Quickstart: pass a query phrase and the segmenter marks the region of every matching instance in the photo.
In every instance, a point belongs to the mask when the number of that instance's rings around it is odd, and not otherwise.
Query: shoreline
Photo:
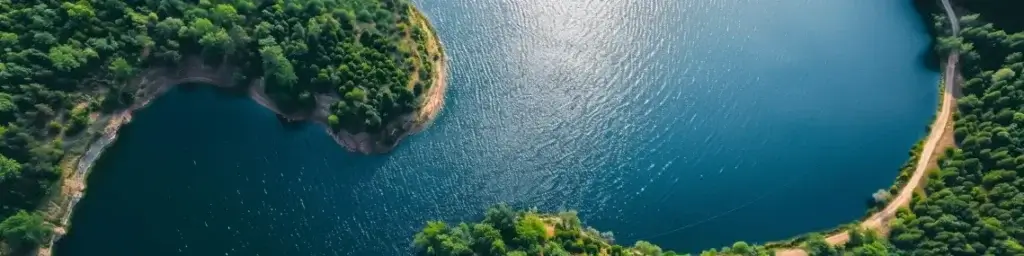
[[[765,245],[775,250],[777,256],[804,256],[809,255],[799,245],[808,235],[816,233],[823,235],[827,243],[834,246],[842,245],[849,241],[849,230],[856,228],[874,231],[885,237],[889,234],[889,222],[894,219],[898,209],[908,206],[913,195],[921,190],[927,181],[926,175],[930,170],[934,169],[943,155],[941,150],[956,146],[952,137],[954,129],[953,110],[956,106],[956,99],[955,92],[949,91],[957,86],[946,84],[946,76],[944,72],[939,89],[939,105],[935,113],[933,123],[929,124],[929,131],[927,136],[918,141],[922,148],[910,152],[919,156],[913,158],[913,170],[906,181],[901,182],[898,175],[891,186],[898,192],[891,195],[889,202],[874,211],[870,212],[854,222],[842,224],[832,228],[802,234],[783,240],[765,243]],[[944,115],[946,119],[943,127],[937,127]],[[952,79],[957,79],[955,74]]]
[[[386,133],[374,134],[366,132],[353,133],[343,130],[333,132],[327,124],[327,107],[336,99],[326,95],[317,95],[318,106],[312,113],[304,115],[283,113],[264,92],[261,78],[256,79],[246,87],[233,84],[234,67],[227,65],[211,67],[195,56],[186,57],[178,69],[159,67],[147,69],[128,82],[126,87],[134,89],[137,101],[127,107],[107,114],[100,113],[92,115],[94,121],[103,122],[91,124],[87,131],[96,133],[87,138],[85,151],[79,154],[67,154],[63,159],[71,159],[73,170],[67,170],[60,181],[59,194],[53,195],[45,201],[56,206],[46,211],[48,215],[59,215],[59,221],[51,221],[54,227],[54,232],[46,246],[39,248],[37,255],[51,255],[54,243],[63,237],[69,228],[75,206],[84,195],[86,187],[86,178],[95,162],[107,148],[117,140],[120,129],[126,124],[130,123],[135,112],[144,109],[153,101],[179,85],[198,82],[218,88],[232,90],[244,90],[247,97],[290,122],[295,121],[311,121],[323,126],[325,130],[339,145],[354,153],[373,154],[387,153],[394,149],[405,137],[421,131],[429,126],[443,108],[447,84],[448,60],[441,42],[430,22],[418,8],[412,7],[414,14],[421,18],[424,28],[431,36],[428,41],[439,58],[433,61],[433,83],[422,96],[424,100],[423,104],[413,112],[405,115],[385,126],[394,133],[396,127],[403,130],[391,144],[385,144],[378,140]]]
[[[851,227],[874,231],[884,236],[888,236],[890,221],[896,218],[897,211],[909,205],[914,195],[927,180],[926,175],[934,164],[943,157],[938,152],[939,147],[945,148],[943,142],[948,140],[955,128],[954,116],[957,106],[957,84],[959,76],[958,68],[959,52],[953,51],[947,56],[941,80],[939,109],[933,122],[929,127],[929,134],[922,140],[923,144],[910,178],[889,201],[884,207],[862,219]],[[826,234],[825,241],[833,246],[846,244],[850,240],[849,228],[837,228],[835,233]],[[949,0],[941,0],[942,4],[951,25],[953,34],[959,34],[960,28],[956,15]],[[802,248],[781,248],[775,251],[777,256],[801,256],[809,254]],[[893,186],[900,185],[898,176]],[[952,147],[956,147],[956,140],[952,138]]]
[[[366,132],[353,133],[343,129],[336,132],[331,130],[326,118],[330,115],[327,110],[336,99],[327,95],[316,95],[318,107],[310,115],[289,114],[283,112],[265,95],[261,78],[248,87],[248,96],[259,104],[290,121],[312,121],[323,126],[326,132],[333,138],[335,142],[347,149],[349,152],[367,154],[379,154],[388,153],[398,146],[402,140],[408,136],[422,131],[431,124],[443,108],[447,89],[448,61],[443,45],[429,20],[417,8],[412,8],[413,13],[423,24],[424,31],[430,34],[428,42],[429,50],[437,54],[438,58],[432,62],[434,69],[432,73],[433,83],[422,96],[425,102],[413,112],[403,115],[396,120],[385,125],[385,129],[377,134]],[[381,136],[387,136],[388,131],[397,136],[392,143],[382,143]],[[401,134],[396,134],[399,130]]]

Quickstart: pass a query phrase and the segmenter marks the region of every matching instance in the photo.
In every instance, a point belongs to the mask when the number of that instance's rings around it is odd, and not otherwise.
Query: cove
[[[766,0],[652,1],[495,1],[439,0],[417,2],[435,24],[451,58],[447,105],[431,128],[408,138],[389,155],[365,156],[346,153],[317,124],[281,124],[273,113],[250,100],[201,86],[175,89],[139,112],[92,168],[85,196],[76,208],[68,235],[55,246],[57,255],[408,255],[412,236],[428,220],[477,220],[482,209],[499,202],[550,210],[577,209],[587,225],[615,233],[620,244],[644,239],[679,252],[728,245],[737,240],[764,242],[831,227],[861,217],[871,192],[891,185],[912,144],[922,137],[937,105],[938,74],[923,67],[929,38],[910,1],[772,1]]]

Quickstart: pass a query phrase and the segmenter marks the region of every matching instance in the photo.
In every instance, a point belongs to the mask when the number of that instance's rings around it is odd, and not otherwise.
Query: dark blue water
[[[730,244],[736,240],[765,242],[838,225],[862,217],[869,194],[891,184],[911,145],[922,137],[936,107],[938,75],[921,65],[929,40],[909,1],[857,0],[762,0],[510,1],[435,0],[418,2],[436,25],[452,60],[447,107],[430,129],[408,139],[391,155],[370,157],[345,153],[317,125],[281,126],[273,114],[248,99],[216,93],[211,89],[176,90],[143,109],[96,165],[88,181],[88,191],[74,215],[70,234],[56,246],[61,255],[408,255],[412,236],[430,218],[453,222],[479,219],[487,206],[499,202],[545,210],[578,209],[587,224],[615,233],[622,244],[643,238],[681,252]]]

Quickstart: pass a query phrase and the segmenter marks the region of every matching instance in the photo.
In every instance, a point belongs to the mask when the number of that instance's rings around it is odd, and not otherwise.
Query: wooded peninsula
[[[61,195],[70,184],[62,184],[90,143],[107,132],[115,132],[123,120],[176,82],[195,80],[246,93],[287,120],[313,120],[324,124],[339,142],[355,152],[378,153],[389,151],[407,134],[419,130],[438,113],[444,98],[445,57],[440,41],[425,16],[406,0],[146,0],[142,1],[100,0],[59,1],[55,0],[0,0],[0,195],[0,253],[24,253],[51,241],[57,216],[43,209],[63,208],[70,199]]]

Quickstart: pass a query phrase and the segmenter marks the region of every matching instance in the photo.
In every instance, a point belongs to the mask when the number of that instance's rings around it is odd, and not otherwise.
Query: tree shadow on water
[[[353,186],[368,180],[377,172],[383,170],[384,166],[391,160],[391,154],[384,154],[368,155],[349,151],[333,139],[322,125],[308,121],[294,121],[290,122],[279,118],[280,124],[286,133],[301,134],[297,139],[301,140],[306,152],[313,155],[312,157],[320,158],[320,162],[316,166],[326,173],[334,177],[337,185],[344,186]]]

